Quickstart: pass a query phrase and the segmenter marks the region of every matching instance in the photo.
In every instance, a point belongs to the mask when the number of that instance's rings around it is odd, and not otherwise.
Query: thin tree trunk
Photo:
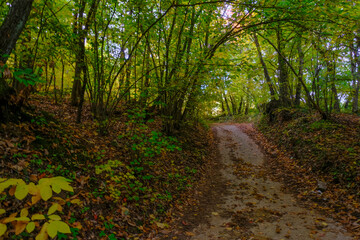
[[[58,102],[57,95],[56,80],[55,64],[55,62],[51,62],[52,72],[53,86],[54,90],[53,88],[54,93],[55,103],[56,105]]]
[[[223,98],[221,98],[221,109],[222,113],[225,113],[226,110],[225,109]]]
[[[340,103],[335,83],[336,78],[335,73],[336,69],[335,62],[335,58],[333,57],[332,61],[328,61],[327,64],[328,75],[331,88],[333,99],[334,97],[334,105],[333,107],[336,112],[340,112]],[[331,109],[332,107],[332,102],[331,104]]]
[[[256,46],[259,58],[263,68],[264,74],[264,76],[270,91],[270,94],[271,100],[275,100],[275,91],[269,74],[268,71],[265,61],[264,62],[260,46],[256,33],[253,34],[254,40],[254,42]]]
[[[234,98],[230,93],[229,95],[232,107],[232,115],[235,115],[237,111],[236,110],[236,102]]]
[[[248,115],[249,111],[249,101],[248,96],[245,102],[245,109],[244,114],[247,115]]]
[[[241,114],[242,110],[243,101],[243,97],[242,96],[239,104],[238,113],[239,114]]]
[[[230,116],[231,114],[231,112],[229,104],[225,93],[223,94],[224,98],[226,107],[228,114],[226,115]]]
[[[279,91],[280,89],[279,97],[281,104],[285,107],[287,107],[291,105],[290,103],[289,90],[288,75],[288,71],[283,52],[285,47],[285,44],[283,39],[282,38],[282,33],[280,27],[277,30],[278,53],[278,61],[279,79],[278,77],[279,83]]]
[[[48,61],[46,61],[45,64],[45,92],[49,91],[48,90],[49,81],[48,78]]]
[[[352,112],[354,113],[358,113],[359,109],[358,105],[359,99],[360,79],[360,57],[358,53],[360,46],[360,38],[357,38],[357,47],[355,47],[353,42],[350,43],[350,51],[351,67],[351,71],[353,79],[352,86]]]
[[[62,65],[61,80],[61,88],[60,95],[61,99],[63,97],[64,85],[64,80],[65,66],[63,58],[62,61]]]
[[[302,50],[302,45],[301,36],[299,36],[298,52],[299,60],[299,71],[298,80],[296,88],[295,102],[295,106],[300,106],[301,92],[301,83],[303,80],[303,74],[304,58],[304,54]]]

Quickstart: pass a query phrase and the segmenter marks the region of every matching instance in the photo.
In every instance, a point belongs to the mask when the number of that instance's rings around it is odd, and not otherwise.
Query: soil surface
[[[185,211],[184,216],[180,217],[178,229],[165,237],[164,239],[190,239],[194,240],[229,239],[302,239],[346,240],[354,238],[340,224],[329,218],[314,211],[301,206],[293,196],[287,192],[283,184],[272,180],[266,168],[266,158],[255,142],[244,133],[237,124],[217,124],[211,127],[218,142],[218,162],[212,166],[209,177],[204,185],[199,201]],[[244,127],[251,128],[250,123]]]

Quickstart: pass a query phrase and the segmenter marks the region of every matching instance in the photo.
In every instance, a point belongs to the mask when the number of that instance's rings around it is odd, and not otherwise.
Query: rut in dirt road
[[[326,217],[298,205],[295,198],[291,194],[287,194],[282,191],[282,184],[272,181],[266,176],[263,165],[265,161],[264,156],[258,146],[244,133],[235,125],[230,125],[219,124],[212,127],[218,137],[221,166],[221,177],[225,181],[226,194],[219,194],[220,201],[207,217],[205,222],[200,224],[192,231],[193,235],[188,239],[210,239],[299,239],[303,240],[308,239],[342,240],[353,239],[341,225]]]

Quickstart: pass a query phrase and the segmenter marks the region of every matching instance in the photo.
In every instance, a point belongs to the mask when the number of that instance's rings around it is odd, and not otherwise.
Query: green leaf
[[[15,193],[15,197],[20,200],[24,199],[28,194],[29,192],[28,184],[27,186],[26,183],[21,183],[17,185]]]
[[[54,238],[56,236],[57,232],[66,233],[71,233],[70,228],[65,222],[61,221],[54,221],[50,223],[47,229],[47,233],[48,233],[50,237]]]
[[[52,190],[48,184],[44,183],[45,184],[40,184],[40,192],[41,198],[45,201],[46,201],[52,197]]]
[[[4,224],[0,223],[0,236],[4,235],[7,229],[7,228],[6,224]]]
[[[0,215],[4,214],[5,212],[6,214],[6,210],[4,209],[0,209]]]
[[[29,222],[26,227],[26,231],[29,233],[31,233],[35,228],[35,222]]]

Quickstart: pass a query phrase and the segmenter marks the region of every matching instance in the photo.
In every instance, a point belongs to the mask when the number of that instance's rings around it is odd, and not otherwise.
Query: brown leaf
[[[24,231],[28,223],[29,222],[21,221],[17,221],[15,225],[15,234],[18,235]]]
[[[195,236],[195,234],[191,232],[185,232],[185,235],[190,236]]]
[[[30,176],[30,180],[33,182],[37,182],[38,180],[38,175],[34,174],[31,174]]]
[[[9,194],[10,196],[14,196],[16,188],[16,186],[12,186],[9,190]]]

